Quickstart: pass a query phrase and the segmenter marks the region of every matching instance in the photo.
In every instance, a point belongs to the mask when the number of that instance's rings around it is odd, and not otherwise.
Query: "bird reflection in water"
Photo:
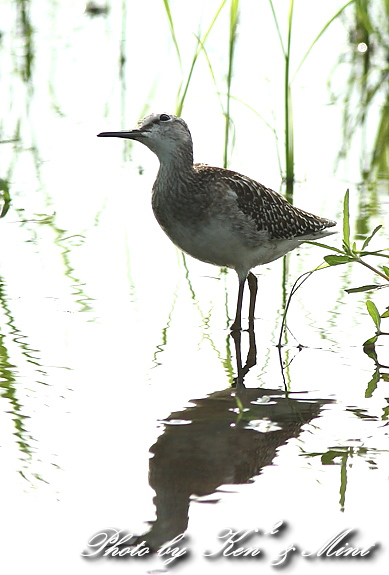
[[[150,530],[133,541],[133,546],[142,540],[152,550],[157,551],[163,544],[186,532],[191,498],[215,495],[216,501],[218,489],[225,484],[245,484],[260,473],[263,468],[272,464],[278,449],[290,439],[299,436],[302,426],[318,416],[322,408],[329,401],[321,399],[308,400],[294,399],[292,395],[280,390],[244,387],[243,379],[255,358],[255,336],[253,331],[250,335],[250,348],[245,367],[237,357],[238,375],[235,386],[211,394],[204,398],[191,400],[193,406],[171,414],[164,422],[165,430],[150,450],[152,455],[149,465],[149,482],[155,493],[156,520],[152,522]],[[236,340],[236,348],[240,350],[240,340]]]
[[[249,344],[249,350],[247,355],[246,362],[244,366],[242,364],[241,345],[242,331],[235,331],[230,334],[234,342],[237,367],[237,376],[234,381],[234,383],[239,389],[244,387],[244,378],[252,367],[256,365],[257,357],[256,343],[255,332],[252,326],[252,328],[248,330]]]

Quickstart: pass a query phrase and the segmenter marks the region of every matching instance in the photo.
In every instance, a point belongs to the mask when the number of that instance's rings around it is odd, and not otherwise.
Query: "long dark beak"
[[[124,131],[112,132],[103,132],[98,134],[97,136],[100,137],[116,137],[130,139],[137,139],[140,137],[142,137],[143,133],[139,130],[122,130]]]

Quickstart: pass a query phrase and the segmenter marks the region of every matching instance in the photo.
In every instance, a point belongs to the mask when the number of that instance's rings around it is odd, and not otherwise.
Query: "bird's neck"
[[[172,183],[172,181],[176,181],[188,179],[193,172],[193,153],[191,148],[186,147],[184,148],[177,148],[174,153],[164,154],[158,154],[160,166],[157,178],[158,180]]]

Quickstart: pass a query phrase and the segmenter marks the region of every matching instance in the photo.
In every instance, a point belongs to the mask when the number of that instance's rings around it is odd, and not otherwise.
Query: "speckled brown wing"
[[[282,196],[276,192],[249,178],[233,171],[201,165],[195,165],[199,171],[207,171],[209,177],[217,179],[218,185],[221,186],[224,180],[226,189],[235,193],[238,209],[255,223],[257,231],[267,232],[269,239],[288,239],[302,237],[311,235],[337,225],[334,221],[319,217],[293,206]]]

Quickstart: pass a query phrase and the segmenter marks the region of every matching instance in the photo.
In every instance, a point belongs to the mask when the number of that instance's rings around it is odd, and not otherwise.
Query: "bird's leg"
[[[252,331],[254,328],[254,316],[256,300],[257,290],[257,284],[258,284],[256,276],[250,271],[247,278],[250,292],[249,316],[249,331]]]
[[[231,332],[233,332],[241,330],[241,314],[243,298],[244,288],[246,277],[241,278],[240,276],[239,279],[239,289],[238,294],[236,314],[235,319],[231,327]]]
[[[256,365],[257,359],[257,353],[256,344],[255,333],[254,329],[249,329],[249,350],[247,355],[246,364],[244,368],[243,369],[246,374],[251,368],[252,367]]]
[[[231,332],[231,337],[234,339],[236,357],[237,367],[237,376],[235,379],[235,383],[238,388],[244,388],[244,384],[243,381],[244,377],[244,373],[242,368],[241,349],[241,329],[235,330]]]

